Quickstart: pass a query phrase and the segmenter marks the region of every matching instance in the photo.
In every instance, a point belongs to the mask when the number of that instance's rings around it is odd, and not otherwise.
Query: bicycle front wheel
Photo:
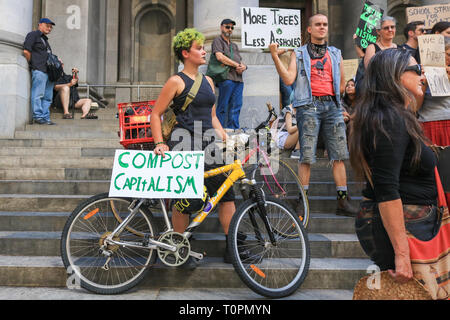
[[[232,219],[229,230],[228,244],[232,251],[233,265],[240,278],[247,286],[260,295],[272,298],[279,298],[290,295],[298,289],[303,282],[308,272],[310,260],[310,253],[309,242],[304,227],[296,215],[278,199],[267,197],[265,203],[265,213],[261,212],[257,204],[251,199],[244,202],[237,210]],[[284,237],[274,229],[292,233],[294,228],[296,236]],[[270,241],[272,233],[274,242]]]
[[[113,238],[114,241],[127,242],[136,246],[105,245],[105,240],[130,213],[129,208],[132,199],[110,198],[106,193],[94,196],[82,203],[72,212],[63,230],[61,241],[61,255],[69,277],[75,279],[75,284],[95,293],[104,294],[117,294],[130,289],[138,284],[148,270],[148,266],[154,264],[156,260],[156,250],[144,248],[149,236],[153,238],[158,235],[157,227],[152,213],[143,205],[121,234]]]
[[[307,196],[299,179],[295,172],[287,163],[280,159],[270,158],[270,164],[265,163],[265,162],[262,158],[260,164],[255,176],[258,187],[262,189],[266,195],[282,200],[290,206],[292,210],[296,213],[305,228],[307,228],[310,218],[309,202],[308,201]]]

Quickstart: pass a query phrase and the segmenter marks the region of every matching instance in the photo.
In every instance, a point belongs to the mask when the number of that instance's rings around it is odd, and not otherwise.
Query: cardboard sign
[[[418,37],[418,41],[419,49],[421,64],[427,66],[446,67],[445,56],[445,39],[443,35],[439,34],[433,35],[423,35]]]
[[[281,9],[273,8],[247,7],[241,7],[242,36],[242,48],[268,48],[271,43],[278,43],[280,48],[295,48],[301,46],[301,14],[300,10]]]
[[[450,96],[450,84],[445,67],[438,67],[424,66],[425,74],[432,96]]]
[[[343,60],[344,65],[344,70],[345,80],[347,81],[355,77],[359,64],[359,59],[346,59],[348,60]]]
[[[364,5],[360,18],[356,32],[357,37],[356,40],[356,44],[363,49],[367,48],[368,45],[376,42],[377,37],[376,28],[380,26],[382,16],[385,11],[378,6],[371,3],[367,1]]]
[[[141,198],[201,198],[203,194],[204,178],[204,152],[200,151],[166,152],[164,157],[157,155],[152,151],[126,150],[116,150],[111,180],[110,185],[109,196]]]
[[[441,21],[450,21],[450,4],[438,4],[436,5],[425,6],[419,7],[410,7],[406,8],[406,12],[407,22],[408,23],[415,21],[424,21],[425,27],[427,29],[431,29],[437,23]]]

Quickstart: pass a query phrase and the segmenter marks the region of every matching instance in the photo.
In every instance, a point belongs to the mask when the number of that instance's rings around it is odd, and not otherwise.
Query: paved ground
[[[98,295],[90,293],[82,289],[72,290],[64,288],[41,288],[9,287],[0,287],[0,300],[194,300],[198,301],[211,300],[266,300],[266,298],[262,297],[248,289],[213,289],[209,288],[205,289],[175,289],[171,288],[149,289],[135,289],[121,295],[107,296]],[[281,300],[352,300],[352,290],[299,290],[294,294]]]

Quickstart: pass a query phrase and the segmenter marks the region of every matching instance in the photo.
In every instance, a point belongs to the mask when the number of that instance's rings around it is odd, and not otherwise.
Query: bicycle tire
[[[269,158],[271,167],[273,174],[271,172],[266,163],[261,158],[255,177],[257,184],[263,190],[266,195],[282,200],[288,204],[293,211],[297,213],[299,218],[302,222],[304,227],[307,228],[310,220],[310,214],[309,201],[298,176],[292,168],[287,163],[280,159]]]
[[[291,209],[278,199],[267,197],[265,201],[265,208],[270,225],[282,230],[284,226],[290,228],[291,223],[295,225],[297,232],[297,238],[287,238],[273,232],[276,244],[272,244],[269,239],[269,235],[261,217],[258,212],[259,210],[256,202],[250,199],[241,204],[231,220],[227,245],[231,248],[233,265],[240,279],[251,289],[258,294],[271,298],[280,298],[290,295],[298,289],[306,278],[309,269],[310,259],[310,249],[308,237],[302,223]]]
[[[156,263],[156,249],[144,249],[111,245],[107,248],[112,254],[108,271],[102,268],[107,260],[100,250],[102,240],[114,230],[120,223],[115,214],[119,213],[123,218],[130,213],[128,209],[132,199],[109,197],[107,192],[92,197],[81,203],[70,215],[64,227],[61,239],[61,256],[65,267],[68,272],[70,278],[75,278],[78,285],[89,291],[100,294],[117,294],[127,291],[139,283],[148,271],[150,266]],[[147,240],[143,235],[154,237],[158,236],[158,229],[155,218],[147,207],[141,206],[137,214],[130,222],[129,229],[125,228],[118,240],[143,243]],[[115,209],[115,213],[111,212],[111,202]],[[136,234],[136,229],[140,235]]]

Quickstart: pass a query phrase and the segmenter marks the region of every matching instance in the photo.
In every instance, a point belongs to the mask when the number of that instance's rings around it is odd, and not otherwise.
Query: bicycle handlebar
[[[271,104],[269,103],[266,104],[266,105],[268,109],[269,113],[268,118],[263,122],[258,125],[255,129],[257,131],[264,128],[268,126],[269,123],[272,119],[272,117],[274,118],[273,120],[276,120],[278,116],[277,115],[274,110]]]

